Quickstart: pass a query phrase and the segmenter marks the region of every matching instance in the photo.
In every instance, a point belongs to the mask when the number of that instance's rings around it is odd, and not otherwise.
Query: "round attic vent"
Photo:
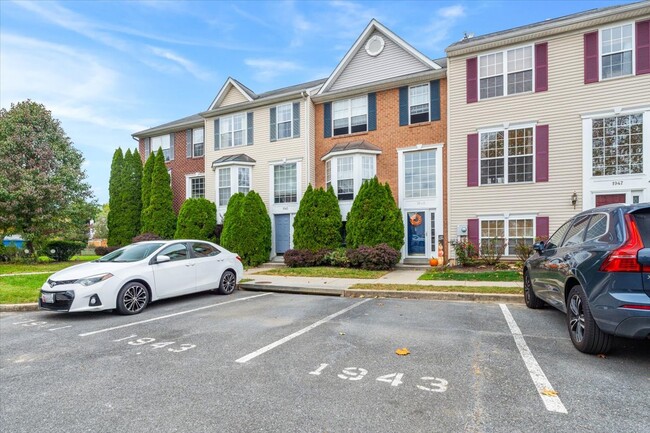
[[[365,49],[368,54],[369,55],[374,57],[378,55],[382,52],[385,45],[384,39],[380,36],[374,35],[366,42]]]

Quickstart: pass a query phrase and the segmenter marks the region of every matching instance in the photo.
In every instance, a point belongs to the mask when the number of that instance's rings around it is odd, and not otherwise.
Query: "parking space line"
[[[71,328],[73,326],[71,325],[67,325],[69,326],[64,326],[55,328],[51,328],[47,330],[49,331],[54,331],[67,328]]]
[[[509,327],[521,356],[525,364],[539,394],[548,411],[567,414],[567,410],[555,392],[543,371],[532,354],[524,339],[522,334],[511,313],[505,304],[499,304],[503,314]]]
[[[358,302],[353,305],[333,314],[330,315],[292,334],[266,346],[262,348],[236,360],[237,363],[245,363],[256,357],[265,353],[297,337],[351,310],[370,300],[371,299],[365,299],[365,300]]]
[[[117,326],[79,334],[80,337],[83,337],[96,334],[124,328],[141,324],[155,321],[190,313],[206,309],[224,305],[241,301],[249,300],[255,298],[271,295],[273,293],[264,293],[262,294],[246,297],[209,305],[193,309],[162,316],[140,321],[121,325]]]

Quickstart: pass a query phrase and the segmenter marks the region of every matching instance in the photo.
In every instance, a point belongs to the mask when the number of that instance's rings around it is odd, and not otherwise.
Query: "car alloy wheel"
[[[124,286],[120,291],[118,295],[117,308],[119,313],[128,315],[140,313],[147,305],[149,300],[149,294],[147,288],[142,284],[138,282],[131,282]]]
[[[575,341],[579,343],[583,341],[585,330],[585,320],[583,307],[582,300],[576,292],[570,299],[569,308],[569,328],[574,337]]]
[[[538,309],[544,307],[544,302],[539,298],[535,294],[533,290],[532,282],[529,271],[524,271],[524,297],[525,303],[528,308],[534,309]]]
[[[222,275],[221,282],[219,288],[219,293],[226,295],[230,294],[235,291],[236,285],[236,276],[234,272],[228,270]]]

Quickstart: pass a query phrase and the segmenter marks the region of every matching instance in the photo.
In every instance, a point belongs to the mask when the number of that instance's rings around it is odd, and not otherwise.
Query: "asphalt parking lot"
[[[206,293],[155,303],[138,316],[119,316],[109,313],[68,315],[45,312],[5,313],[0,314],[0,424],[6,432],[77,432],[88,431],[163,432],[291,432],[532,432],[585,431],[594,432],[646,432],[650,423],[650,345],[648,341],[623,341],[605,358],[577,353],[568,338],[562,313],[551,309],[533,311],[517,305],[389,299],[359,299],[245,292],[240,291],[228,297]],[[397,348],[407,348],[411,353],[405,357],[394,354]]]

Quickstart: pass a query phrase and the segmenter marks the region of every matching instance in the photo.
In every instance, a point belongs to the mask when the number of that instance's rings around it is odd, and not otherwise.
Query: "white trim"
[[[636,73],[636,28],[635,21],[618,22],[613,25],[606,26],[598,29],[598,67],[599,81],[607,81],[634,76]],[[631,73],[615,77],[603,78],[602,75],[602,47],[603,39],[602,34],[603,30],[608,30],[613,28],[626,26],[627,25],[631,25],[632,29],[632,46],[630,51],[632,52],[631,67]],[[617,53],[622,53],[626,51],[620,51]]]
[[[482,221],[504,221],[503,231],[505,232],[503,237],[506,247],[504,250],[502,255],[506,257],[513,257],[517,254],[506,254],[509,250],[510,246],[509,225],[509,220],[532,220],[532,226],[533,234],[532,238],[534,243],[537,236],[536,230],[537,228],[536,219],[539,214],[533,214],[527,213],[523,214],[513,213],[501,213],[503,214],[484,215],[478,217],[479,223],[478,232],[479,250],[482,238]]]
[[[488,51],[477,55],[477,95],[478,101],[498,99],[498,98],[535,93],[536,64],[535,49],[535,43],[525,43]],[[527,47],[530,47],[531,49],[532,64],[531,68],[532,74],[531,90],[509,94],[507,77],[509,72],[507,66],[507,52]],[[481,75],[480,77],[481,57],[502,53],[503,71],[502,75],[504,79],[503,82],[503,94],[499,96],[496,96],[481,98],[480,89]],[[495,77],[500,75],[496,74],[485,78]],[[518,71],[516,72],[521,72],[526,70]]]
[[[216,170],[214,169],[219,168],[235,165],[240,166],[247,166],[252,167],[256,165],[256,163],[254,162],[232,161],[226,161],[228,162],[214,163],[212,165],[212,170]]]
[[[414,123],[411,122],[411,89],[414,87],[427,86],[428,90],[428,96],[426,104],[428,105],[428,117],[426,121],[419,122],[415,123],[415,125],[422,123],[431,122],[431,113],[432,109],[431,104],[431,84],[432,83],[428,82],[421,83],[415,84],[408,86],[408,96],[407,94],[408,106],[407,108],[408,112],[408,117],[409,125],[413,125]]]
[[[203,177],[204,181],[204,199],[205,197],[206,181],[205,177],[205,173],[201,173],[197,172],[197,173],[190,174],[186,174],[185,176],[186,180],[186,199],[191,197],[191,180],[195,178],[199,178]]]
[[[531,184],[536,183],[536,139],[537,141],[536,130],[537,122],[531,123],[504,123],[502,127],[485,128],[477,129],[478,137],[478,186],[481,187],[512,184]],[[508,132],[511,130],[525,129],[531,127],[533,136],[532,151],[531,155],[514,155],[512,157],[523,156],[532,156],[532,180],[520,182],[508,182],[508,158],[511,157],[508,153]],[[504,154],[502,158],[504,162],[503,182],[490,184],[490,183],[483,184],[481,177],[481,163],[483,159],[481,156],[481,134],[493,133],[496,132],[504,132]],[[500,159],[498,158],[488,158],[491,159]]]
[[[239,192],[238,168],[245,168],[249,170],[249,191],[253,190],[253,177],[252,168],[250,165],[238,164],[231,164],[227,167],[218,167],[221,169],[230,168],[230,193],[229,200],[235,193]],[[219,168],[214,170],[215,188],[215,204],[217,208],[217,215],[221,214],[222,219],[227,209],[227,205],[220,205],[219,200]]]
[[[252,102],[253,100],[248,94],[248,93],[241,88],[230,76],[224,84],[215,98],[209,106],[208,111],[216,109],[215,105],[220,105],[230,89],[229,86],[235,87],[246,99],[248,102]]]
[[[360,95],[338,99],[331,102],[331,137],[340,137],[352,134],[368,132],[369,130],[369,119],[368,98],[369,94],[362,94]],[[365,95],[366,101],[366,108],[365,112],[366,120],[366,129],[363,131],[358,131],[352,132],[352,99],[363,99]],[[347,107],[348,113],[347,119],[348,121],[348,132],[344,134],[335,134],[334,131],[335,129],[334,124],[335,120],[334,113],[334,104],[342,102],[347,102],[348,108]]]
[[[334,157],[349,155],[359,154],[374,155],[378,155],[383,154],[381,150],[354,149],[353,149],[349,150],[339,151],[334,152],[330,152],[322,157],[320,161],[326,161]]]
[[[249,146],[248,141],[248,113],[253,111],[239,111],[223,115],[215,119],[219,121],[219,146],[217,151],[229,149]],[[232,134],[232,145],[226,147],[222,146],[222,141],[221,136],[227,133]],[[243,128],[240,130],[234,130],[234,117],[243,115],[243,122],[242,120]],[[234,131],[243,131],[243,143],[235,145],[234,141]],[[223,125],[221,121],[225,119],[230,119],[232,125],[232,129],[228,132],[223,132]],[[214,136],[214,130],[213,133]],[[254,136],[254,130],[253,133]]]
[[[294,119],[293,104],[297,101],[291,101],[287,102],[283,102],[272,107],[276,109],[276,115],[275,130],[276,141],[281,141],[290,139],[294,138],[293,135],[293,127]],[[278,122],[278,107],[288,105],[290,106],[290,117],[289,122],[290,126],[289,131],[290,132],[289,136],[280,138],[279,135],[279,129],[278,127],[280,122]],[[284,123],[286,122],[281,122]]]
[[[643,112],[650,111],[650,105],[641,105],[643,106],[620,107],[615,107],[610,109],[584,113],[580,114],[582,119],[588,119],[604,117],[619,115],[632,114]]]

